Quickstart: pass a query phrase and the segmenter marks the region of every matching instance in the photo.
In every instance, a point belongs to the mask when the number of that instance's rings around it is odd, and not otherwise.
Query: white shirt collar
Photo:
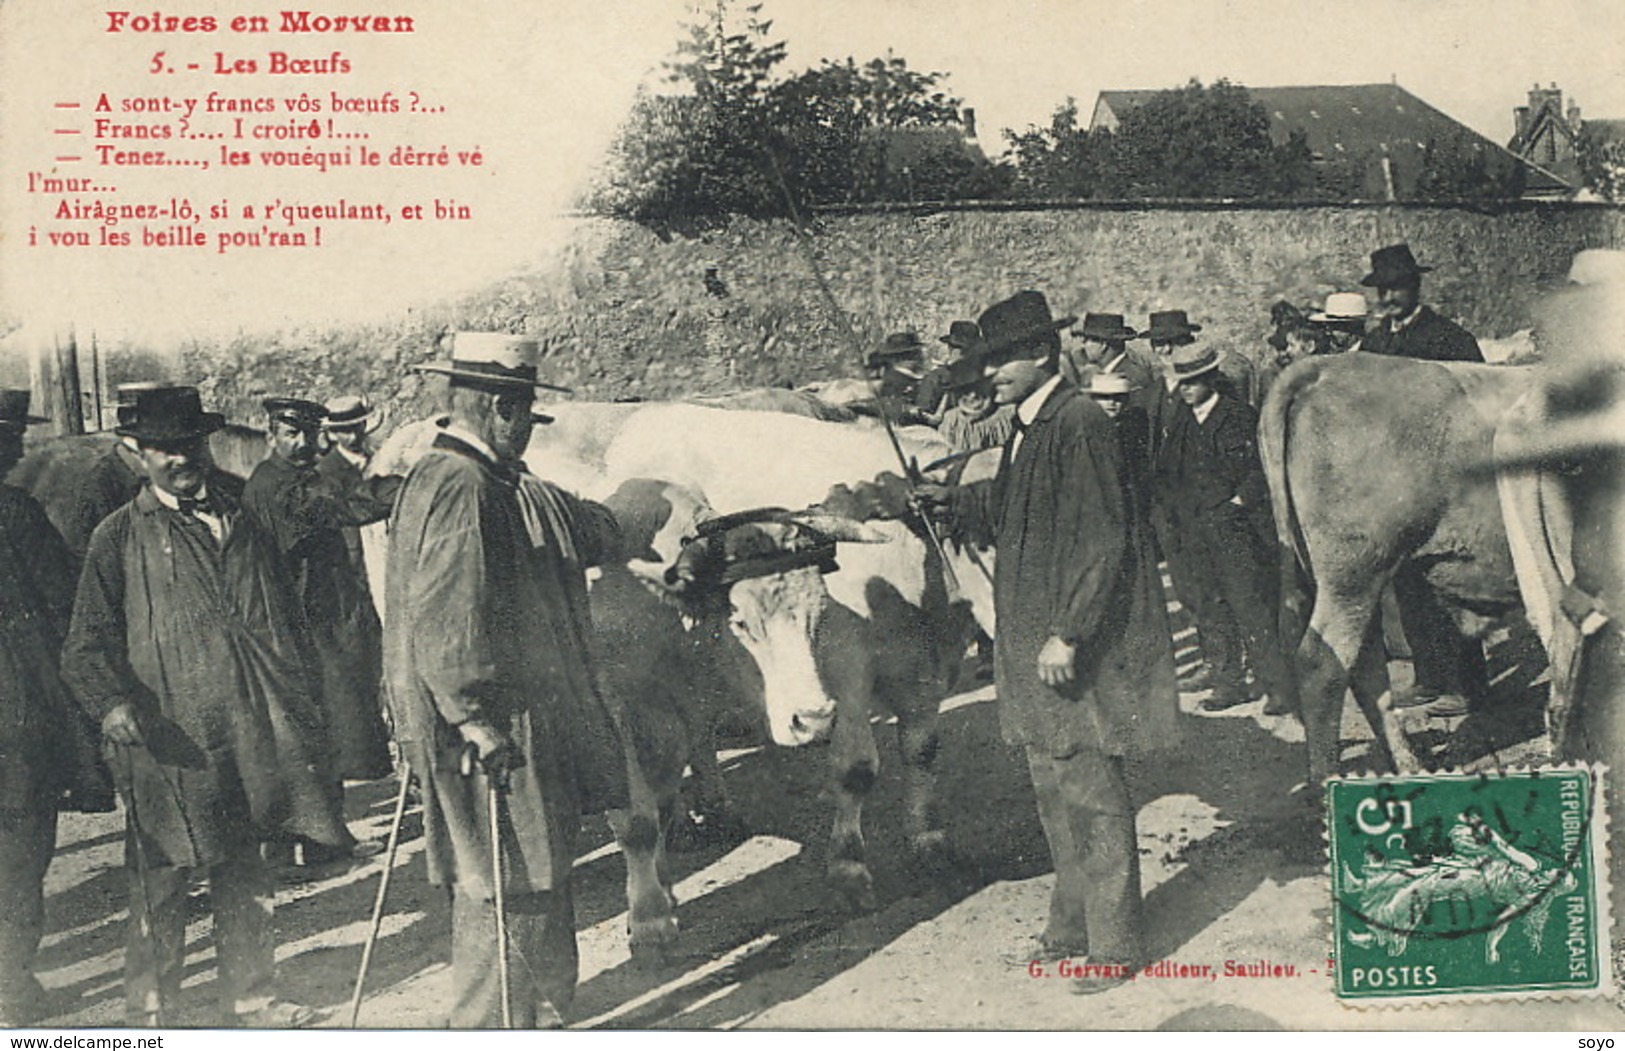
[[[1219,394],[1215,391],[1202,403],[1193,407],[1193,413],[1199,423],[1204,423],[1214,409],[1219,399]]]
[[[1397,332],[1409,327],[1419,316],[1423,308],[1419,303],[1416,308],[1403,318],[1393,323],[1391,327],[1391,331]]]
[[[1050,396],[1060,384],[1061,378],[1057,373],[1020,403],[1016,411],[1023,428],[1033,423]]]
[[[1108,363],[1104,364],[1101,368],[1101,373],[1112,374],[1118,372],[1119,368],[1127,356],[1127,352],[1125,351],[1116,356]]]
[[[440,426],[440,431],[465,443],[479,452],[493,464],[501,462],[501,459],[487,443],[467,430],[458,426],[453,422],[449,421]]]
[[[150,487],[156,499],[164,506],[171,510],[180,511],[179,497],[155,485],[151,485]],[[206,500],[208,496],[207,485],[201,486],[193,498],[200,501]]]

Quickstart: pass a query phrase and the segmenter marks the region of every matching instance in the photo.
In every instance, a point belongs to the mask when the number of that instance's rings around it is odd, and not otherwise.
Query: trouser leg
[[[1138,854],[1134,818],[1120,759],[1085,750],[1060,758],[1046,755],[1042,749],[1028,748],[1028,757],[1041,816],[1057,872],[1051,904],[1051,921],[1073,925],[1045,932],[1060,943],[1072,938],[1087,944],[1091,959],[1104,962],[1143,963],[1143,926]]]
[[[1413,655],[1417,688],[1424,692],[1458,694],[1471,700],[1481,700],[1488,695],[1488,672],[1481,645],[1478,640],[1463,635],[1419,567],[1407,562],[1400,565],[1393,578],[1393,586],[1406,639]]]
[[[147,866],[144,871],[135,861],[133,844],[129,852],[130,915],[125,966],[126,1014],[132,1024],[146,1024],[163,1008],[172,1009],[178,1001],[184,960],[185,913],[191,870],[173,866]]]
[[[1231,612],[1262,689],[1281,702],[1290,702],[1295,696],[1294,680],[1289,677],[1279,635],[1279,598],[1274,569],[1266,564],[1261,547],[1244,524],[1221,533],[1229,538],[1223,546],[1229,549],[1230,554],[1217,560],[1214,567],[1227,607]]]
[[[511,1008],[515,1028],[556,1025],[572,1001],[579,970],[573,908],[569,888],[557,891],[516,894],[505,897]],[[486,1029],[501,1027],[501,982],[497,951],[494,902],[474,895],[453,891],[453,969],[454,1003],[450,1019],[451,1028]]]
[[[0,809],[0,981],[0,1009],[11,1002],[26,1007],[38,995],[39,987],[32,968],[44,928],[44,899],[43,882],[54,851],[57,814],[53,797],[42,791],[29,804],[21,807]]]
[[[240,1014],[263,1009],[273,999],[274,949],[273,915],[274,891],[268,870],[256,850],[249,849],[211,869],[211,896],[214,915],[214,932],[219,978],[219,998],[223,1012]]]

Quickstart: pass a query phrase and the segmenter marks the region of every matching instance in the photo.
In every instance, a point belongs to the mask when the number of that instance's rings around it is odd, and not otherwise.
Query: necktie
[[[179,510],[184,514],[194,517],[199,514],[206,514],[213,515],[217,513],[215,507],[207,497],[201,498],[178,497],[177,501]]]

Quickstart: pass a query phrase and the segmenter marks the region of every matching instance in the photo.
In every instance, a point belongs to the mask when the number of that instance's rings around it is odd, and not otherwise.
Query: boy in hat
[[[946,397],[953,402],[944,415],[938,430],[956,452],[971,453],[1003,445],[1009,438],[1013,430],[1014,410],[1012,406],[995,404],[990,387],[984,375],[984,356],[974,351],[968,355],[957,359],[947,366],[948,376],[945,385]]]
[[[1150,534],[1149,506],[1151,479],[1149,455],[1149,423],[1144,408],[1133,401],[1139,389],[1123,374],[1097,372],[1089,377],[1083,391],[1112,420],[1118,439],[1123,471],[1123,482],[1129,498],[1130,508],[1141,528]]]
[[[1242,654],[1250,658],[1262,690],[1269,694],[1268,714],[1283,714],[1295,707],[1295,681],[1288,672],[1277,629],[1278,592],[1274,533],[1267,488],[1257,447],[1258,416],[1248,405],[1221,394],[1214,381],[1220,360],[1214,348],[1188,345],[1175,350],[1171,365],[1183,411],[1176,413],[1157,460],[1158,489],[1182,553],[1179,595],[1191,605],[1200,630],[1203,650],[1215,681],[1213,694],[1201,704],[1204,711],[1220,711],[1254,699],[1246,690]]]
[[[273,889],[258,844],[277,836],[301,836],[336,848],[350,837],[327,803],[311,742],[300,728],[321,725],[307,662],[308,638],[273,539],[245,514],[209,458],[208,436],[226,424],[221,414],[203,411],[196,387],[170,387],[141,392],[117,434],[135,439],[147,482],[134,499],[98,525],[88,547],[63,658],[63,679],[102,727],[126,803],[131,917],[125,967],[126,1022],[148,1026],[171,1020],[183,976],[188,888],[194,877],[208,879],[216,929],[221,1007],[226,1024],[278,1028],[300,1027],[316,1020],[310,1008],[276,999],[273,990]]]
[[[328,412],[322,404],[293,396],[264,399],[270,455],[255,467],[244,488],[243,506],[275,540],[309,626],[323,722],[321,738],[330,759],[327,771],[328,795],[337,815],[343,813],[343,780],[375,780],[391,772],[387,733],[380,704],[381,628],[357,563],[353,562],[344,532],[387,518],[400,478],[360,479],[342,486],[316,468],[325,443],[322,428]],[[314,844],[305,844],[304,863],[313,866],[376,855],[383,844],[351,841],[336,853]]]
[[[1053,320],[1043,294],[1029,290],[996,304],[979,318],[989,357],[987,371],[998,403],[1016,407],[1017,426],[994,479],[961,487],[918,486],[918,497],[970,537],[993,537],[999,553],[994,584],[999,636],[994,656],[998,712],[1005,741],[1024,746],[1056,875],[1046,929],[1020,952],[1024,961],[1087,955],[1094,970],[1074,983],[1074,992],[1093,993],[1124,982],[1145,960],[1135,813],[1124,776],[1124,758],[1171,739],[1178,705],[1165,603],[1147,541],[1124,500],[1116,435],[1108,418],[1059,375],[1060,330],[1073,319]]]
[[[562,493],[525,472],[521,461],[533,428],[537,344],[523,337],[466,332],[455,335],[451,360],[416,367],[446,377],[445,420],[427,453],[409,471],[390,519],[384,662],[402,752],[423,787],[429,882],[450,890],[454,1003],[449,1018],[453,1028],[493,1028],[502,1024],[498,952],[508,952],[514,1022],[520,1028],[559,1027],[574,995],[578,962],[570,881],[579,815],[626,805],[625,759],[617,731],[595,684],[587,647],[591,632],[583,569],[616,551],[620,532],[607,509]],[[488,788],[498,791],[508,946],[492,946],[495,910]],[[465,746],[480,760],[470,777],[458,772]]]
[[[1371,254],[1371,270],[1360,283],[1375,289],[1377,297],[1377,324],[1365,337],[1362,348],[1372,353],[1444,361],[1484,362],[1482,352],[1475,338],[1464,329],[1422,304],[1420,291],[1422,275],[1432,271],[1433,267],[1419,265],[1407,243],[1382,247]]]
[[[111,785],[94,783],[94,751],[80,726],[81,714],[59,679],[59,657],[72,606],[75,571],[68,549],[38,503],[19,488],[0,483],[0,663],[7,671],[0,679],[0,902],[0,1027],[23,1027],[58,1011],[34,974],[33,964],[44,929],[44,879],[54,851],[59,800],[65,789],[76,798],[75,809],[112,810]],[[28,414],[28,390],[0,390],[0,479],[20,461],[27,424],[47,421]],[[92,792],[103,796],[93,807],[85,805]]]

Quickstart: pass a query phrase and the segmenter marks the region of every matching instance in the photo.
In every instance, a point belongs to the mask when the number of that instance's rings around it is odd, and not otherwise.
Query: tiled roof
[[[1384,153],[1389,157],[1400,198],[1414,181],[1429,141],[1437,148],[1458,147],[1487,151],[1493,164],[1527,164],[1526,185],[1533,192],[1560,192],[1574,188],[1552,174],[1523,160],[1395,84],[1248,88],[1250,96],[1262,105],[1269,117],[1271,138],[1278,143],[1285,142],[1293,130],[1301,130],[1317,160],[1364,158],[1376,162]],[[1097,122],[1106,108],[1116,120],[1159,93],[1151,89],[1101,91],[1095,112]]]

